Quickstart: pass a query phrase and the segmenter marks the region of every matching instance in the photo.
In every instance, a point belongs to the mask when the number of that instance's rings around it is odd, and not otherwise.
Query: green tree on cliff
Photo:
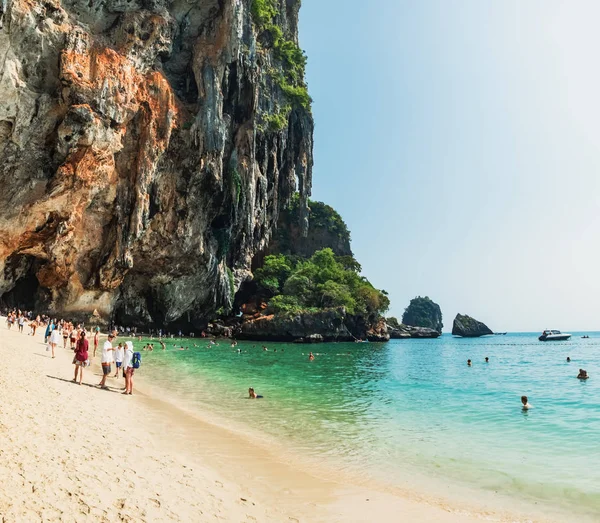
[[[369,319],[374,319],[382,315],[389,307],[390,302],[385,292],[374,288],[370,282],[359,273],[360,265],[349,256],[337,257],[329,247],[316,252],[308,259],[300,259],[282,255],[266,256],[263,268],[255,271],[255,281],[272,296],[269,302],[269,309],[272,313],[313,311],[344,306],[349,314],[361,315]]]
[[[443,327],[442,318],[442,313],[440,307],[428,297],[422,297],[418,296],[411,300],[410,304],[405,310],[402,320],[402,324],[418,327],[425,327],[433,329],[441,333]]]

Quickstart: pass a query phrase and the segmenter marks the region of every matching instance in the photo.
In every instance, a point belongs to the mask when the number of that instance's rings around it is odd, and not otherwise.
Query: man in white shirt
[[[112,346],[112,342],[114,338],[113,334],[109,334],[107,341],[105,341],[103,346],[101,363],[102,367],[103,375],[102,379],[99,385],[102,389],[109,389],[105,384],[107,377],[111,372],[111,365],[113,361],[113,354],[115,350]]]

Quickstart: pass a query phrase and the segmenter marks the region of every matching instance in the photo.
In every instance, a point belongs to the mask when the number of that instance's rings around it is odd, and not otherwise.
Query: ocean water
[[[144,354],[142,374],[156,386],[168,390],[191,406],[242,426],[258,430],[310,460],[328,460],[340,470],[368,476],[389,485],[404,485],[416,472],[426,477],[517,497],[545,506],[577,511],[582,514],[600,515],[600,333],[589,333],[591,339],[581,339],[582,332],[565,342],[538,342],[535,332],[464,340],[447,335],[435,340],[395,340],[385,344],[327,344],[310,346],[269,342],[266,352],[260,343],[240,342],[236,349],[224,341],[211,348],[205,340],[169,340],[166,352],[159,349]],[[265,398],[254,402],[247,399],[249,385]],[[521,411],[520,395],[528,395],[532,410]],[[591,377],[586,382],[576,379],[579,368],[585,368]],[[308,351],[315,352],[316,361],[308,362]],[[173,344],[188,346],[188,350],[177,350]]]

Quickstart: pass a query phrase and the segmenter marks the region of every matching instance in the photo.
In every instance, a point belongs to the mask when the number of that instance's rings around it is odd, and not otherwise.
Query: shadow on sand
[[[110,392],[114,393],[118,393],[122,392],[120,390],[116,390],[112,388],[102,389],[96,385],[91,384],[83,382],[82,381],[82,386],[84,386],[96,389]],[[61,381],[71,384],[77,384],[71,380],[54,376],[48,375],[47,376],[47,377]]]

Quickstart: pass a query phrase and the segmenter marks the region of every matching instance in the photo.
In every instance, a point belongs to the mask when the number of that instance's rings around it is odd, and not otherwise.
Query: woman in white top
[[[55,350],[57,346],[60,342],[60,334],[58,330],[57,326],[55,326],[51,333],[50,338],[50,342],[52,353],[52,358],[55,358]]]
[[[133,345],[131,341],[127,341],[125,344],[125,347],[123,363],[123,367],[125,374],[125,380],[126,384],[124,394],[132,395],[134,369],[133,366]]]

